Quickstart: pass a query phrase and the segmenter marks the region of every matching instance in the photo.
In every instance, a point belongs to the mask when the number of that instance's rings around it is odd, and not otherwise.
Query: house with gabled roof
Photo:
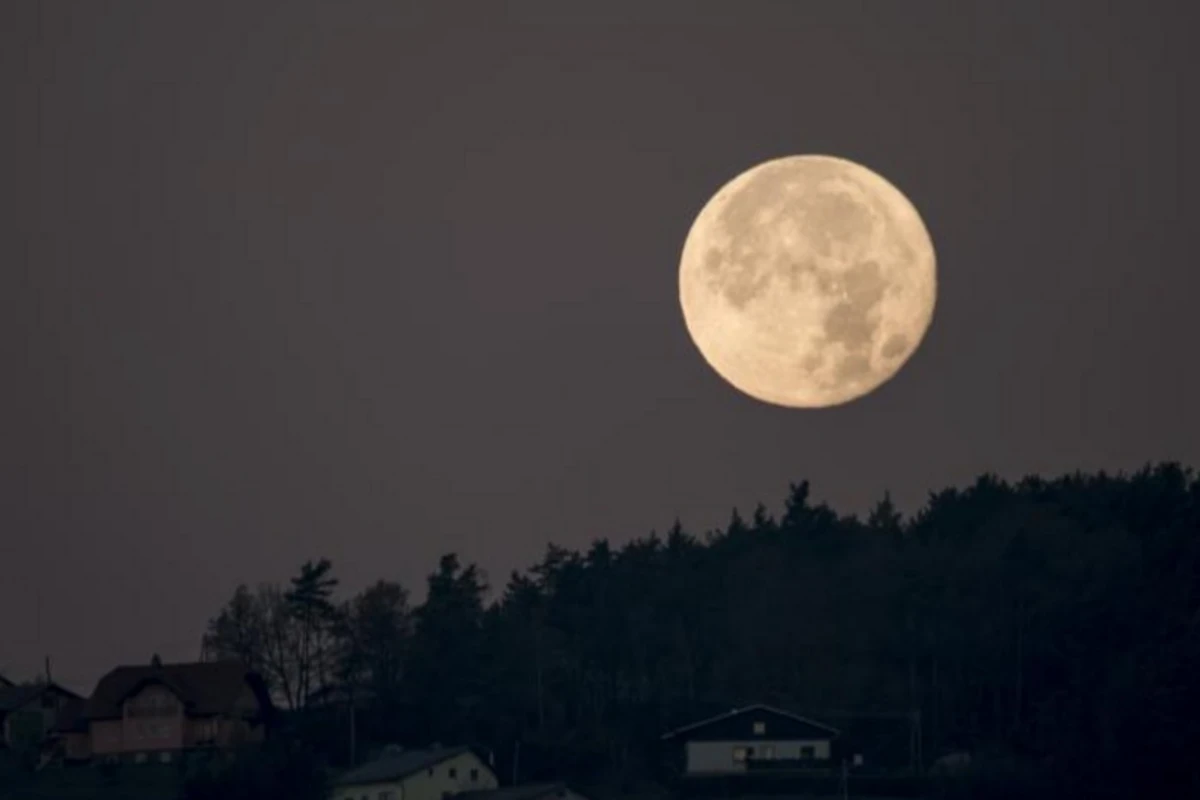
[[[840,731],[828,725],[770,706],[759,704],[740,708],[681,727],[664,735],[663,740],[681,745],[683,757],[683,776],[688,777],[735,775],[765,771],[830,769],[833,765],[833,748]]]
[[[40,681],[22,685],[16,685],[6,681],[6,685],[0,685],[0,747],[40,747],[50,734],[57,723],[59,716],[68,705],[81,700],[77,694],[52,681]]]
[[[334,780],[332,798],[338,800],[443,800],[465,792],[498,789],[499,783],[493,770],[469,747],[435,747],[426,749],[406,750],[396,747],[387,748],[379,758],[348,771]]]
[[[156,658],[147,666],[119,666],[101,679],[80,713],[63,732],[67,740],[66,750],[76,756],[108,761],[119,760],[171,762],[179,751],[198,749],[227,749],[260,742],[265,738],[265,725],[272,706],[263,679],[237,661],[225,661],[163,664]]]

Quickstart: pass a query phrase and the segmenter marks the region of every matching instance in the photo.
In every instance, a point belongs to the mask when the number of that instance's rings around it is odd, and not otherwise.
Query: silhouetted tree
[[[655,743],[664,730],[748,702],[772,702],[818,718],[837,711],[900,716],[898,743],[871,738],[875,762],[901,768],[963,749],[974,753],[975,775],[960,788],[977,796],[1032,796],[1041,778],[1052,777],[1056,796],[1129,797],[1169,790],[1170,796],[1200,795],[1200,769],[1192,755],[1200,734],[1200,483],[1190,471],[1169,463],[1127,475],[1079,474],[1009,483],[987,474],[965,487],[933,492],[911,518],[903,518],[887,495],[860,521],[813,502],[807,481],[791,485],[778,521],[760,503],[747,522],[735,509],[726,528],[696,538],[677,523],[664,535],[629,539],[622,545],[597,540],[581,553],[553,546],[526,572],[513,574],[492,606],[485,605],[486,582],[479,570],[447,554],[430,577],[425,602],[409,616],[401,587],[378,583],[347,604],[335,631],[346,674],[398,690],[408,704],[412,740],[476,743],[494,750],[501,773],[509,776],[520,743],[520,778],[604,776],[618,781],[651,773]],[[240,589],[208,626],[209,649],[259,664],[278,692],[295,694],[300,684],[284,653],[303,661],[303,618],[290,613],[280,629],[277,595]],[[333,585],[317,563],[307,574],[318,592],[300,596],[294,583],[285,608],[310,608],[321,619]],[[908,740],[908,711],[919,712],[921,738]]]
[[[365,688],[378,700],[393,702],[398,699],[412,634],[412,622],[407,593],[399,583],[380,580],[365,589],[342,608],[337,616],[334,631],[340,645],[340,681],[353,688]]]
[[[325,558],[316,562],[308,561],[301,566],[300,574],[290,580],[291,587],[286,594],[287,605],[299,626],[299,647],[296,656],[296,672],[298,701],[301,706],[306,705],[313,691],[326,687],[331,683],[334,650],[332,637],[336,620],[336,610],[332,600],[333,591],[339,582],[332,575],[332,563]]]
[[[253,594],[244,586],[239,586],[230,601],[208,624],[202,643],[202,653],[206,659],[238,659],[262,676],[275,700],[286,708],[293,709],[301,704],[303,697],[299,690],[299,675],[301,632],[295,615],[284,593],[278,586],[263,584]]]

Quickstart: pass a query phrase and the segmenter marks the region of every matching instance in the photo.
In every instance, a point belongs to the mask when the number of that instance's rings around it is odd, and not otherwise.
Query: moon
[[[871,392],[893,377],[917,349],[931,322],[936,299],[936,258],[931,238],[916,208],[895,186],[865,166],[827,155],[798,155],[771,160],[747,170],[723,186],[700,211],[687,236],[679,267],[680,300],[687,330],[706,362],[725,380],[744,393],[765,403],[794,408],[822,408],[848,403]]]

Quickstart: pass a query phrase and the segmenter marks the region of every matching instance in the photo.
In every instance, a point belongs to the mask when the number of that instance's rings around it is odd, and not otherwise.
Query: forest
[[[761,505],[744,515],[735,509],[723,530],[690,531],[679,525],[616,545],[597,540],[582,553],[550,545],[539,562],[492,587],[481,569],[447,553],[429,576],[423,603],[413,604],[408,589],[384,576],[352,597],[340,596],[335,566],[322,559],[307,562],[286,585],[241,586],[210,621],[203,638],[205,658],[239,657],[266,678],[288,724],[334,767],[363,759],[382,744],[464,743],[492,753],[503,778],[565,777],[623,785],[670,780],[660,742],[663,732],[737,706],[762,702],[812,717],[896,721],[890,754],[889,768],[926,771],[946,754],[968,752],[975,771],[1094,797],[1143,795],[1151,787],[1200,789],[1195,751],[1200,741],[1200,481],[1188,467],[1161,463],[1130,474],[1078,474],[1007,482],[986,474],[967,487],[933,492],[915,513],[903,517],[885,495],[863,520],[812,501],[808,482],[793,484],[777,517]]]

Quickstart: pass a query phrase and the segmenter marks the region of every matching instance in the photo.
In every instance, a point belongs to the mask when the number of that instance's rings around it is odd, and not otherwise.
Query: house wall
[[[124,723],[122,719],[114,720],[95,720],[91,722],[90,727],[91,748],[94,754],[98,756],[117,754],[122,752],[122,732]]]
[[[747,769],[745,762],[734,761],[734,749],[740,747],[753,748],[755,759],[765,759],[767,748],[773,748],[773,759],[778,760],[793,760],[801,758],[801,747],[813,747],[813,756],[817,761],[830,759],[831,740],[770,740],[760,739],[717,741],[691,741],[686,744],[686,770],[688,774],[701,774],[743,772]]]
[[[393,792],[383,800],[443,800],[446,796],[468,791],[497,789],[499,784],[494,772],[473,753],[463,753],[431,768],[410,776],[402,782],[385,783],[339,787],[333,792],[333,800],[381,800],[380,792]],[[472,780],[472,770],[476,770],[476,777]]]
[[[126,752],[135,752],[182,749],[184,740],[185,719],[183,705],[170,690],[160,685],[151,685],[126,700],[123,707],[124,714],[121,749]]]
[[[124,703],[122,720],[93,721],[90,727],[90,750],[97,756],[159,751],[202,746],[233,747],[244,744],[261,742],[266,735],[262,724],[253,725],[241,718],[188,717],[181,702],[169,689],[160,685],[149,685]],[[259,710],[258,700],[248,685],[235,704],[235,714],[251,714]]]

